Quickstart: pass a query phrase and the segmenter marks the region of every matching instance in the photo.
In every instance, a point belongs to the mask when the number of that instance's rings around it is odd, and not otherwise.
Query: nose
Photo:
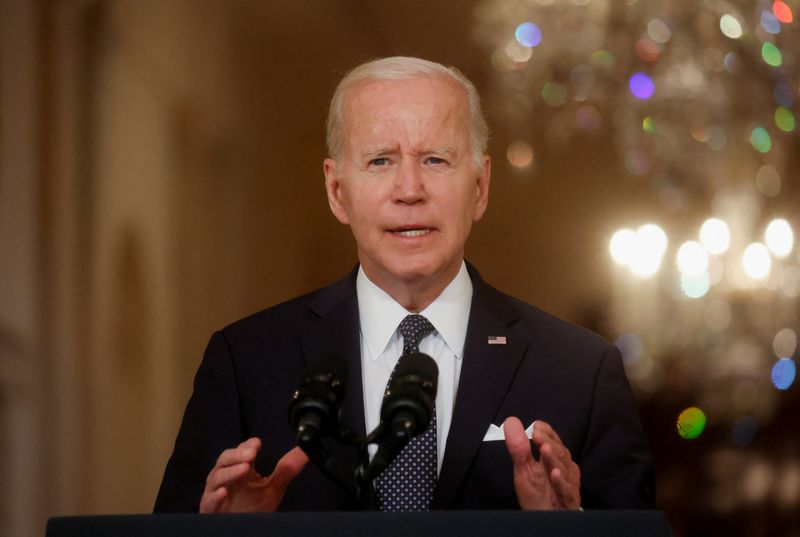
[[[425,186],[421,171],[417,163],[409,160],[404,160],[398,167],[394,182],[394,189],[395,201],[399,203],[411,205],[419,203],[425,200],[426,196]]]

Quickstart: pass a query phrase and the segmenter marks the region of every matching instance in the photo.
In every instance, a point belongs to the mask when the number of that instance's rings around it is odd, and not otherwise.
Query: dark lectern
[[[52,518],[48,522],[46,537],[323,537],[327,536],[370,537],[448,537],[558,536],[581,537],[671,537],[671,531],[664,513],[656,511],[521,512],[517,511],[436,511],[420,513],[338,512],[219,515],[176,514],[63,517]]]

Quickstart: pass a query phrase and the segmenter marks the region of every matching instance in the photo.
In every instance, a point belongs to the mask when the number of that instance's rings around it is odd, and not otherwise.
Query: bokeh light
[[[784,258],[791,253],[794,243],[793,231],[787,220],[780,218],[772,220],[768,225],[765,232],[765,242],[772,254],[779,258]]]
[[[769,65],[773,67],[777,67],[781,66],[783,62],[781,50],[777,46],[769,42],[767,42],[762,45],[761,54],[763,60]]]
[[[797,338],[796,333],[792,328],[786,327],[778,331],[773,339],[773,351],[778,358],[790,356],[794,355],[797,348]]]
[[[640,278],[648,278],[652,276],[659,270],[668,242],[667,234],[657,225],[651,223],[642,225],[635,233],[629,229],[623,229],[615,232],[611,239],[609,247],[611,255],[615,262],[630,269],[633,274]]]
[[[651,116],[647,116],[643,119],[642,126],[643,131],[652,134],[656,132],[656,128],[654,120]]]
[[[692,276],[684,274],[681,275],[681,289],[686,296],[694,299],[699,298],[707,294],[710,289],[710,277],[707,271],[697,276]]]
[[[733,16],[729,14],[725,14],[721,16],[719,25],[722,32],[725,36],[734,39],[739,39],[743,34],[742,24]]]
[[[766,153],[770,151],[772,147],[772,142],[769,133],[762,127],[757,127],[751,131],[750,141],[752,146],[758,151],[762,153]]]
[[[772,9],[774,14],[779,21],[787,24],[793,22],[793,15],[790,7],[783,1],[779,0],[773,2],[773,6]]]
[[[731,434],[733,442],[737,447],[746,447],[752,444],[758,430],[758,423],[756,419],[750,416],[745,416],[736,421],[732,428]]]
[[[621,229],[614,233],[611,239],[609,247],[612,258],[617,264],[624,266],[630,266],[635,255],[636,243],[636,233],[629,229]]]
[[[752,279],[757,280],[764,279],[769,273],[771,269],[771,258],[768,249],[764,244],[755,242],[747,246],[742,255],[742,265],[747,276]]]
[[[771,373],[772,382],[777,389],[783,391],[789,389],[793,383],[796,375],[796,363],[790,358],[786,357],[780,359],[773,365]]]
[[[656,273],[660,267],[664,253],[668,244],[668,239],[666,234],[661,227],[651,223],[642,225],[637,231],[637,242],[636,255],[632,264],[631,268],[634,274],[640,277],[648,278]]]
[[[508,147],[506,155],[510,164],[516,168],[528,168],[532,164],[534,157],[534,153],[532,147],[527,142],[520,140],[512,142]]]
[[[725,252],[728,248],[730,244],[730,231],[728,225],[722,220],[718,218],[710,218],[705,221],[701,227],[699,235],[700,241],[707,251],[712,254],[720,254]]]
[[[645,37],[641,37],[635,44],[634,49],[638,57],[642,60],[648,62],[654,62],[658,60],[661,52],[661,47],[654,41]]]
[[[771,34],[776,34],[780,33],[780,23],[775,15],[771,11],[765,10],[761,12],[760,20],[760,24],[763,29],[767,32]]]
[[[683,276],[698,277],[707,271],[709,262],[708,254],[703,245],[696,241],[687,241],[680,246],[677,253],[676,259],[678,267]]]
[[[779,171],[771,164],[767,164],[760,167],[756,175],[756,183],[757,187],[762,194],[770,197],[774,197],[780,194],[781,190],[781,177]]]
[[[532,56],[532,49],[521,44],[515,39],[510,39],[506,45],[505,52],[509,59],[517,63],[526,63]]]
[[[655,88],[654,82],[652,80],[647,74],[639,72],[631,76],[629,80],[629,88],[632,94],[639,99],[646,100],[653,96]]]
[[[700,436],[704,429],[706,424],[706,416],[700,408],[694,407],[689,407],[681,412],[678,417],[677,424],[677,430],[679,435],[686,439],[695,439]]]
[[[796,127],[796,120],[792,111],[785,107],[782,106],[777,108],[774,114],[774,120],[777,127],[786,132],[793,132]]]
[[[664,44],[670,40],[672,36],[672,32],[669,26],[661,19],[655,18],[650,21],[647,26],[647,32],[650,38],[657,43]]]
[[[525,22],[516,27],[515,34],[516,41],[526,47],[535,47],[541,43],[542,35],[540,27],[534,23],[530,22]]]
[[[724,68],[729,72],[734,73],[738,71],[741,66],[741,61],[738,55],[734,52],[729,52],[725,54],[723,61]]]
[[[649,249],[656,253],[657,255],[662,256],[666,250],[668,243],[668,237],[662,228],[656,224],[648,223],[640,227],[637,231],[637,235],[639,239],[640,243],[639,247]]]

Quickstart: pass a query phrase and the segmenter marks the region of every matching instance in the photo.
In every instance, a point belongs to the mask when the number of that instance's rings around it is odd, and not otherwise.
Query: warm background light
[[[765,242],[768,248],[776,257],[783,258],[787,257],[791,253],[794,243],[794,235],[791,227],[787,220],[779,218],[771,221],[768,225],[765,232]]]
[[[532,147],[526,141],[515,141],[510,144],[507,149],[506,154],[508,160],[511,165],[516,168],[529,168],[533,162],[534,154]]]
[[[720,254],[725,252],[728,248],[730,244],[730,231],[728,226],[723,220],[716,218],[710,218],[703,223],[699,235],[700,241],[709,253],[714,254]]]
[[[742,265],[747,276],[755,280],[760,280],[766,278],[771,269],[772,262],[767,247],[761,243],[751,243],[744,251],[742,255]]]
[[[677,264],[679,269],[683,275],[691,277],[697,277],[705,273],[708,267],[709,262],[708,253],[700,243],[696,241],[687,241],[681,245],[677,253]]]

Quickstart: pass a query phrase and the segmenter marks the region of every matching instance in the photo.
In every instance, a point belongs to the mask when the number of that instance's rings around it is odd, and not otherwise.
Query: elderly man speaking
[[[195,380],[194,387],[156,503],[155,511],[246,512],[286,510],[327,510],[352,508],[347,493],[328,480],[295,444],[295,435],[286,418],[287,405],[302,374],[316,357],[331,353],[346,359],[350,376],[341,411],[341,421],[362,436],[379,425],[382,396],[398,360],[415,350],[431,355],[439,367],[439,385],[431,422],[374,481],[381,510],[645,508],[654,507],[652,461],[618,351],[599,337],[491,288],[464,259],[464,246],[472,226],[486,211],[490,182],[490,159],[486,152],[488,131],[475,87],[458,70],[417,58],[393,57],[362,64],[343,78],[333,96],[328,119],[329,158],[324,161],[325,186],[331,211],[355,236],[359,264],[347,277],[329,286],[235,322],[212,336]],[[333,454],[345,460],[356,456],[343,449]]]

